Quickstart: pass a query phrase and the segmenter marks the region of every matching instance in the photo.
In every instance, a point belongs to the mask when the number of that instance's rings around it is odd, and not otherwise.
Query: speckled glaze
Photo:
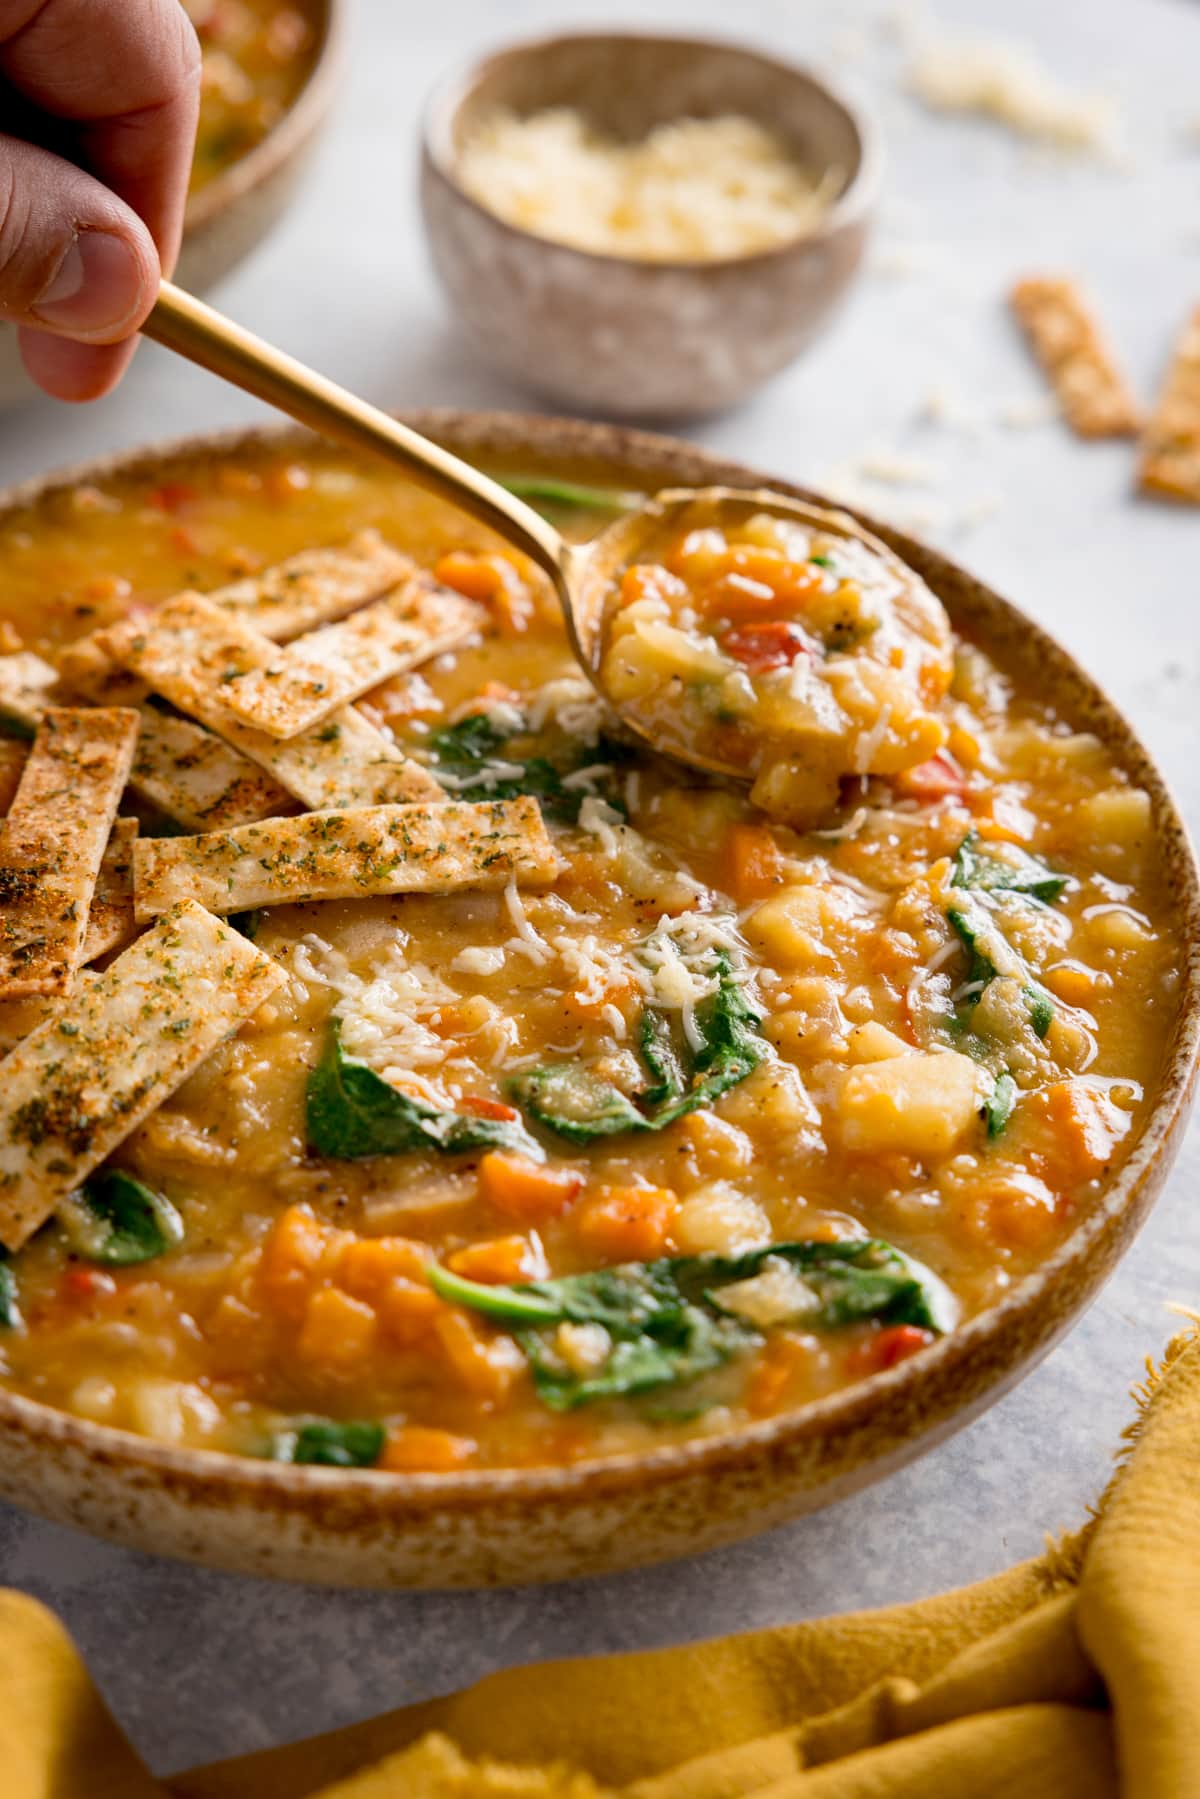
[[[342,72],[347,0],[298,0],[319,35],[309,78],[292,106],[268,136],[189,199],[185,219],[184,239],[174,279],[187,290],[200,293],[215,285],[261,243],[286,210],[302,178],[337,91]],[[21,363],[16,328],[0,319],[0,411],[41,397]]]
[[[834,311],[861,260],[877,184],[879,152],[869,120],[814,75],[732,44],[635,34],[559,36],[506,49],[445,84],[432,99],[426,117],[421,190],[424,217],[436,271],[457,314],[483,356],[557,403],[622,419],[679,419],[711,413],[737,403],[797,356]],[[575,250],[506,224],[466,194],[455,177],[458,149],[478,116],[500,105],[523,113],[555,105],[574,106],[617,137],[634,138],[675,117],[741,112],[780,132],[810,168],[844,170],[843,189],[817,228],[771,251],[721,261],[651,263]]]
[[[345,1586],[488,1586],[597,1574],[712,1548],[828,1504],[916,1458],[995,1399],[1041,1357],[1095,1294],[1143,1221],[1172,1163],[1190,1107],[1200,1033],[1200,884],[1185,829],[1161,776],[1125,719],[1061,646],[1008,603],[941,555],[876,521],[864,518],[937,592],[955,619],[1033,690],[1051,694],[1063,717],[1100,735],[1129,773],[1151,793],[1182,950],[1180,1012],[1160,1091],[1135,1149],[1092,1211],[1045,1265],[997,1304],[910,1361],[818,1403],[715,1437],[573,1468],[406,1475],[298,1467],[170,1448],[0,1392],[0,1498],[128,1545],[236,1571]],[[435,412],[414,415],[407,421],[467,457],[654,490],[676,485],[764,485],[820,505],[823,497],[667,439],[607,426],[507,414]],[[75,471],[0,496],[0,511],[80,479],[99,481],[119,469],[153,469],[169,479],[174,455],[228,451],[256,439],[253,433],[175,447]]]

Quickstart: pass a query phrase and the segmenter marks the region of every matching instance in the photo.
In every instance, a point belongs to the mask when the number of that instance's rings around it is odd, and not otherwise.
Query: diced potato
[[[1140,950],[1153,941],[1153,931],[1133,911],[1115,906],[1086,920],[1085,928],[1091,941],[1106,949],[1123,950]]]
[[[1113,876],[1133,878],[1140,872],[1151,837],[1152,811],[1150,795],[1138,787],[1116,786],[1096,793],[1083,800],[1073,813],[1072,828],[1080,845],[1086,845],[1090,855],[1103,872]]]
[[[807,969],[832,959],[834,951],[822,940],[827,929],[839,921],[836,905],[831,902],[828,890],[808,885],[788,888],[759,905],[746,923],[746,932],[751,942],[765,953],[776,966],[788,969]]]
[[[765,763],[751,789],[751,800],[764,811],[801,830],[818,824],[830,815],[836,805],[839,791],[839,779],[836,765],[828,766],[800,757],[782,757]]]
[[[797,1068],[787,1062],[763,1062],[754,1072],[719,1100],[722,1117],[746,1128],[765,1127],[773,1133],[781,1149],[803,1143],[815,1148],[819,1140],[820,1114],[805,1086]]]
[[[733,1312],[756,1328],[764,1330],[801,1319],[817,1311],[820,1303],[814,1291],[795,1269],[782,1260],[772,1257],[760,1273],[750,1278],[726,1286],[720,1290],[720,1303],[722,1310]]]
[[[627,701],[645,697],[657,691],[668,678],[677,677],[686,682],[721,680],[728,671],[728,663],[716,644],[695,639],[673,625],[657,620],[640,620],[635,630],[621,635],[613,644],[605,660],[605,684],[614,700]]]
[[[127,1400],[130,1427],[138,1432],[168,1444],[182,1444],[202,1440],[220,1428],[222,1419],[219,1407],[200,1386],[166,1379],[146,1377],[137,1381],[129,1391]]]
[[[882,1024],[872,1020],[854,1026],[848,1034],[849,1055],[853,1063],[872,1063],[891,1059],[913,1053],[912,1046]]]
[[[676,1243],[685,1254],[711,1253],[733,1255],[764,1246],[771,1241],[770,1223],[758,1203],[728,1182],[717,1181],[699,1188],[681,1205],[675,1218],[673,1233]]]
[[[840,1098],[840,1125],[843,1142],[852,1150],[897,1152],[930,1157],[948,1155],[978,1124],[978,1113],[991,1085],[989,1076],[966,1056],[950,1051],[943,1053],[914,1053],[854,1067],[845,1077]]]

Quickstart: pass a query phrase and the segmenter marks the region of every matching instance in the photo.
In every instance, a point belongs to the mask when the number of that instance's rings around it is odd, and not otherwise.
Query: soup
[[[560,1464],[644,1449],[785,1411],[914,1356],[1035,1270],[1083,1218],[1140,1133],[1176,1014],[1179,949],[1159,871],[1148,800],[1106,749],[959,634],[945,635],[945,678],[922,699],[933,733],[923,760],[839,776],[821,814],[804,828],[764,814],[741,785],[688,772],[629,743],[570,659],[553,603],[524,561],[395,477],[323,450],[258,449],[187,461],[60,492],[0,520],[0,644],[10,671],[32,654],[69,676],[55,703],[77,698],[91,643],[125,656],[107,703],[134,701],[131,676],[154,686],[121,815],[137,818],[140,923],[92,965],[115,970],[173,916],[147,871],[183,882],[242,961],[269,958],[273,990],[1,1265],[0,1381],[76,1415],[174,1443],[287,1460],[417,1471]],[[148,659],[182,589],[217,597],[182,605],[194,625],[217,612],[275,627],[305,582],[268,572],[314,546],[339,546],[325,574],[384,553],[371,531],[437,578],[420,591],[462,611],[454,645],[369,689],[352,710],[452,813],[517,821],[531,854],[511,875],[480,857],[471,877],[444,891],[384,892],[406,854],[361,860],[350,896],[242,906],[247,829],[308,849],[252,856],[254,882],[317,881],[313,833],[336,813],[304,811],[291,761],[258,743],[259,773],[283,784],[275,819],[198,833],[147,804],[146,735],[189,728],[177,661]],[[0,1008],[8,1059],[0,1096],[0,1162],[30,1152],[30,1113],[13,1114],[14,1071],[54,1026],[44,1001],[14,998]],[[293,665],[285,656],[228,663],[225,702],[247,676],[278,692]],[[74,1019],[111,977],[82,973],[56,1017]],[[29,742],[7,742],[8,804]],[[106,878],[119,906],[124,863],[113,857]]]
[[[310,71],[317,38],[308,9],[272,0],[184,0],[200,41],[203,56],[200,115],[191,178],[191,192],[199,191],[266,137],[296,98]]]

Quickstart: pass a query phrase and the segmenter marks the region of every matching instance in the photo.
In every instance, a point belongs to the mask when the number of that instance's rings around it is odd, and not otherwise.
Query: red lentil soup
[[[279,0],[183,0],[200,40],[203,58],[200,114],[191,180],[192,193],[204,187],[263,140],[284,115],[308,79],[318,36],[310,6],[281,4]]]
[[[395,477],[326,452],[263,446],[57,492],[0,520],[0,652],[57,658],[71,640],[186,588],[206,590],[371,527],[486,611],[481,635],[368,693],[358,708],[462,800],[536,794],[563,865],[553,886],[280,905],[236,921],[288,979],[110,1158],[135,1206],[117,1230],[88,1187],[3,1265],[0,1382],[57,1408],[161,1440],[250,1455],[406,1470],[559,1464],[656,1446],[792,1409],[921,1352],[1038,1267],[1090,1209],[1147,1118],[1176,1015],[1180,958],[1158,865],[1148,800],[1105,747],[946,626],[944,678],[923,691],[923,759],[843,777],[807,829],[765,815],[740,787],[660,761],[626,740],[571,660],[553,606],[524,561]],[[546,488],[541,500],[581,535],[597,523]],[[0,1010],[8,1044],[21,1036],[20,1007]],[[143,836],[169,828],[142,806]],[[8,744],[9,790],[25,746]]]

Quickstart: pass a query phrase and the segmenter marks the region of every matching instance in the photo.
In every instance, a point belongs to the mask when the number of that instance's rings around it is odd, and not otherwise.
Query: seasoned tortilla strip
[[[195,831],[226,828],[295,810],[291,795],[258,766],[200,724],[148,705],[146,684],[111,660],[93,634],[66,647],[60,665],[61,684],[72,693],[100,704],[130,704],[139,711],[140,735],[129,782],[136,792],[165,815]]]
[[[18,726],[26,734],[33,736],[46,705],[49,691],[57,681],[57,672],[53,666],[32,652],[22,651],[0,657],[0,717]]]
[[[392,742],[349,707],[342,708],[312,730],[282,742],[235,719],[225,703],[225,690],[238,675],[269,665],[276,653],[272,643],[235,617],[228,616],[203,595],[183,593],[170,600],[150,620],[125,622],[99,634],[100,647],[181,710],[215,731],[270,774],[303,804],[314,809],[434,800],[442,791],[429,772],[407,759]]]
[[[46,708],[15,796],[0,834],[0,997],[65,992],[80,961],[90,904],[101,862],[133,759],[139,716],[129,709]]]
[[[133,847],[139,831],[138,821],[133,818],[116,818],[101,863],[89,910],[83,948],[80,960],[85,965],[129,940],[136,932],[133,902]]]
[[[1146,427],[1141,443],[1138,482],[1144,491],[1200,505],[1200,307],[1191,315],[1175,345],[1160,396]]]
[[[15,796],[29,752],[27,743],[9,738],[0,738],[0,816],[7,813]]]
[[[1077,435],[1087,438],[1127,436],[1137,431],[1139,423],[1137,406],[1097,320],[1078,286],[1068,279],[1033,276],[1016,284],[1010,296],[1011,307],[1052,387],[1068,425]]]
[[[281,642],[342,618],[411,576],[415,568],[410,559],[387,544],[375,529],[361,531],[344,545],[306,550],[280,564],[209,593],[206,597],[223,610],[239,614],[261,634]]]
[[[342,621],[300,637],[276,654],[267,668],[255,669],[229,683],[223,697],[226,705],[239,719],[278,738],[287,740],[319,724],[332,712],[390,678],[455,646],[481,626],[486,616],[478,605],[420,575]]]
[[[535,800],[525,796],[511,801],[370,808],[309,814],[191,838],[140,840],[134,848],[134,905],[139,921],[151,918],[184,898],[196,899],[213,911],[228,913],[266,905],[414,892],[439,893],[503,887],[513,878],[527,885],[547,885],[557,877],[560,865]]]
[[[224,1038],[250,1016],[285,978],[283,970],[229,926],[192,904],[164,916],[124,951],[106,971],[84,982],[0,1063],[0,1243],[16,1251],[100,1162],[176,1089]]]

